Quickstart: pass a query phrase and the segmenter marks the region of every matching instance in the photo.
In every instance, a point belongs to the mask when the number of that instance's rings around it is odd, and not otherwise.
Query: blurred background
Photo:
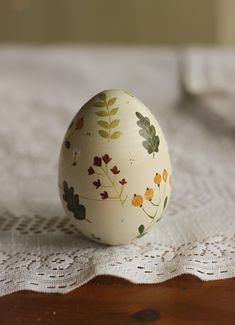
[[[130,0],[15,0],[0,0],[0,42],[56,43],[61,42],[78,43],[118,43],[176,45],[189,44],[235,44],[235,0]]]

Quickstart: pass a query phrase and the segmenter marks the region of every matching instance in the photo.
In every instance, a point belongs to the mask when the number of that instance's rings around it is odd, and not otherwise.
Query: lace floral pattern
[[[1,181],[0,194],[0,295],[27,289],[44,292],[55,292],[64,293],[80,286],[99,274],[113,275],[125,278],[135,283],[157,283],[184,273],[193,274],[204,280],[211,280],[227,278],[235,275],[235,172],[234,165],[235,159],[234,140],[232,132],[213,117],[206,117],[206,106],[189,102],[177,106],[177,101],[180,97],[177,72],[177,57],[175,52],[152,50],[147,51],[122,49],[117,54],[98,56],[99,64],[90,66],[95,61],[91,49],[45,49],[29,50],[0,48],[0,121],[4,121],[0,126],[0,177]],[[101,80],[97,81],[94,77],[98,75],[111,64],[124,56],[128,62],[122,59],[122,66],[126,71],[126,88],[132,88],[133,79],[136,85],[133,91],[139,97],[145,99],[149,107],[153,107],[166,135],[171,153],[174,179],[172,196],[166,214],[149,233],[127,245],[112,247],[100,245],[81,236],[68,219],[64,217],[57,190],[57,162],[63,135],[68,123],[75,114],[75,107],[79,107],[93,94],[86,90],[96,82],[97,88],[104,89],[108,86]],[[146,71],[156,71],[156,73],[144,74],[138,71],[140,58]],[[113,69],[109,76],[111,85],[117,82]],[[21,82],[16,82],[21,75]],[[143,84],[149,87],[143,89]]]
[[[177,245],[156,240],[157,234],[154,230],[147,236],[128,245],[116,247],[107,247],[94,243],[83,237],[76,234],[74,227],[67,220],[60,217],[53,218],[50,228],[44,225],[48,225],[48,218],[38,217],[41,223],[33,227],[35,235],[33,241],[31,231],[34,217],[20,220],[6,214],[1,216],[1,231],[5,239],[9,239],[9,233],[14,234],[19,246],[17,250],[11,251],[6,246],[0,250],[0,279],[2,294],[23,289],[27,289],[46,292],[67,292],[88,281],[95,276],[101,274],[109,274],[123,277],[135,283],[145,283],[160,282],[183,273],[193,274],[204,280],[228,278],[233,275],[230,265],[234,264],[235,240],[235,235],[228,237],[218,233],[200,240],[188,241]],[[48,236],[53,232],[55,238],[51,242]],[[34,241],[42,242],[39,250]],[[20,246],[23,241],[25,246]]]

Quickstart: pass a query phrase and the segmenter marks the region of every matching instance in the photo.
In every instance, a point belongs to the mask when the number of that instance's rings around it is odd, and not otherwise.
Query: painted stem
[[[159,204],[157,204],[153,203],[150,199],[150,203],[154,206],[159,206]]]
[[[105,165],[105,169],[100,166],[100,167],[103,171],[105,175],[106,175],[113,187],[115,192],[116,192],[117,196],[120,201],[121,205],[123,206],[124,203],[121,198],[122,193],[123,189],[123,185],[120,192],[119,192],[117,188],[114,180],[111,180],[113,179],[109,176],[108,171],[107,165]]]
[[[154,219],[154,217],[148,214],[144,208],[143,207],[142,205],[141,208],[144,212],[149,218]]]
[[[105,201],[103,199],[93,198],[88,197],[79,195],[80,198],[87,200],[100,201]],[[119,200],[119,197],[109,197],[108,199],[111,201],[115,201]]]
[[[109,123],[109,130],[108,143],[110,140],[110,132],[111,128],[110,127],[111,121],[109,107],[106,99],[103,101],[105,101],[105,105],[107,110]]]
[[[128,196],[127,194],[125,198],[122,202],[124,204],[122,204],[123,206],[126,201]]]

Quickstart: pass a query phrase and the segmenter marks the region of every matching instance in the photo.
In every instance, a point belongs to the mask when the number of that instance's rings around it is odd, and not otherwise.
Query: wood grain
[[[235,278],[231,279],[206,282],[202,282],[196,277],[184,275],[157,285],[138,285],[132,284],[125,280],[118,278],[101,276],[95,279],[70,293],[64,295],[27,292],[20,292],[0,298],[0,325],[9,325],[58,324],[79,325],[83,324],[96,325],[103,324],[121,325],[128,324],[159,324],[163,325],[168,324],[180,325],[189,324],[224,324],[235,324]]]

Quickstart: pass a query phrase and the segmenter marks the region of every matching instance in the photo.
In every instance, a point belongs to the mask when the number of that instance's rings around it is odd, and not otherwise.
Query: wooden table
[[[203,282],[196,277],[184,275],[161,284],[151,285],[138,285],[132,284],[125,280],[118,278],[102,276],[97,278],[68,294],[63,295],[59,294],[47,294],[28,292],[20,292],[0,298],[0,325],[16,325],[51,324],[78,325],[87,324],[91,325],[108,324],[112,325],[139,324],[174,324],[172,325],[196,324],[200,325],[207,324],[235,324],[235,278],[231,279],[207,282]]]

